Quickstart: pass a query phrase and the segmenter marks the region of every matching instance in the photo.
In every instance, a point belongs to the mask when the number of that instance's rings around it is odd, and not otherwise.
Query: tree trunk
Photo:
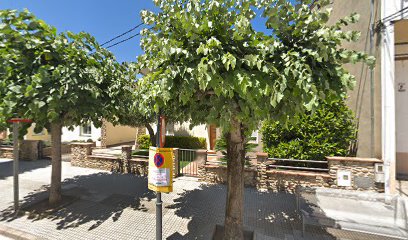
[[[61,144],[62,124],[59,122],[51,123],[51,130],[52,152],[52,167],[51,182],[49,200],[49,204],[54,205],[61,201]]]
[[[245,147],[245,138],[243,124],[235,119],[231,119],[231,129],[229,133],[228,132],[226,137],[227,145],[227,156],[228,160],[227,165],[227,176],[228,180],[227,185],[227,197],[226,208],[225,223],[224,240],[244,240],[243,229],[243,214],[244,180]]]
[[[145,126],[147,129],[149,133],[151,144],[151,146],[156,146],[156,140],[153,128],[149,125],[151,124],[145,124]]]

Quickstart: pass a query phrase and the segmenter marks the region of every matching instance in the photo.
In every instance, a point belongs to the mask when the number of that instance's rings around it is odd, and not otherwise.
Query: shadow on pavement
[[[41,168],[45,168],[52,164],[50,160],[25,161],[20,160],[20,162],[24,162],[24,164],[20,164],[19,167],[19,173],[29,172],[30,171]],[[13,176],[13,160],[1,160],[0,163],[0,180],[2,180],[8,177]]]
[[[247,230],[255,231],[258,236],[274,237],[278,239],[286,239],[291,236],[297,235],[299,239],[301,232],[301,222],[298,216],[296,208],[296,195],[289,193],[261,192],[253,188],[245,188],[244,197],[244,228]],[[177,232],[168,237],[169,240],[184,239],[209,239],[208,233],[212,233],[216,224],[224,224],[226,193],[226,186],[222,185],[208,185],[202,184],[201,189],[197,189],[190,191],[186,191],[181,194],[179,198],[174,199],[174,204],[166,207],[175,210],[176,215],[183,218],[190,218],[191,220],[188,225],[188,233],[184,235]],[[305,239],[316,239],[316,236],[323,236],[327,239],[336,239],[323,228],[311,226],[308,230],[313,232],[311,233],[306,232]]]
[[[99,173],[77,176],[73,178],[67,179],[62,183],[62,195],[74,196],[77,200],[72,203],[46,215],[32,215],[28,217],[31,221],[37,221],[45,218],[56,222],[57,229],[61,229],[74,228],[87,223],[92,223],[88,230],[95,229],[108,219],[112,218],[112,221],[117,221],[121,216],[123,212],[126,208],[142,211],[147,211],[141,204],[141,200],[150,200],[155,197],[154,193],[147,189],[147,179],[143,177],[127,174]],[[31,205],[40,202],[48,197],[48,185],[25,196],[22,202],[22,206],[27,205]],[[13,213],[12,205],[8,208],[0,213],[0,221],[12,221],[17,218]]]

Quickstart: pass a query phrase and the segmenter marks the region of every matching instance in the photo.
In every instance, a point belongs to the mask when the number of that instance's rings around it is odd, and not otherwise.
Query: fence
[[[205,150],[189,149],[178,149],[178,158],[174,161],[178,161],[177,170],[178,171],[178,175],[183,176],[198,176],[198,172],[199,166],[204,166],[207,160],[207,151]]]
[[[273,169],[294,170],[305,171],[320,172],[329,172],[328,163],[327,159],[323,161],[311,160],[306,160],[288,159],[272,158],[268,158],[268,160],[273,163],[267,165],[268,170],[269,169]]]

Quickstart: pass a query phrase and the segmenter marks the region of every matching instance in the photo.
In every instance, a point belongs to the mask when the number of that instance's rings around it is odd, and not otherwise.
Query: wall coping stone
[[[74,145],[88,146],[92,146],[96,143],[89,143],[77,142],[73,142],[68,145],[76,146]]]
[[[203,166],[206,168],[210,169],[214,169],[221,168],[226,169],[227,167],[228,166],[219,165],[207,164]],[[256,172],[257,170],[256,168],[252,168],[244,167],[244,171]]]
[[[332,157],[327,157],[325,158],[329,161],[341,161],[358,162],[376,163],[383,163],[383,161],[379,159],[373,158],[369,158],[351,157],[346,157],[334,156]]]
[[[304,172],[299,171],[285,170],[269,170],[265,172],[271,174],[275,174],[290,175],[301,176],[305,176],[318,177],[318,176],[326,178],[332,178],[332,176],[330,174],[326,173],[319,173],[313,172],[307,171],[309,172],[304,171]]]
[[[100,155],[89,155],[88,158],[100,159],[111,160],[119,160],[119,158],[117,157],[104,156]]]
[[[257,152],[256,155],[259,156],[264,157],[268,157],[268,153],[262,152]]]
[[[13,150],[13,147],[0,147],[0,150]]]
[[[150,161],[147,159],[135,158],[133,158],[128,161],[135,162],[146,162],[146,163]]]

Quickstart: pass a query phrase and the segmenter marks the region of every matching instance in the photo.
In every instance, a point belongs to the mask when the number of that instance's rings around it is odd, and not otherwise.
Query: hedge
[[[356,128],[354,115],[350,109],[345,105],[344,101],[329,103],[322,103],[315,113],[308,112],[297,117],[295,122],[289,124],[286,128],[276,121],[270,121],[264,122],[261,130],[263,138],[264,151],[268,153],[269,157],[292,159],[324,160],[326,156],[354,156],[355,152],[349,152],[350,144],[356,141]]]
[[[137,138],[137,142],[140,149],[149,149],[149,148],[151,145],[150,136],[146,134],[147,135],[142,135]]]
[[[183,136],[166,136],[165,145],[165,147],[177,148],[192,149],[206,149],[207,147],[206,139],[201,137]],[[138,137],[137,141],[140,149],[148,149],[150,146],[150,139],[149,135],[142,135]]]

